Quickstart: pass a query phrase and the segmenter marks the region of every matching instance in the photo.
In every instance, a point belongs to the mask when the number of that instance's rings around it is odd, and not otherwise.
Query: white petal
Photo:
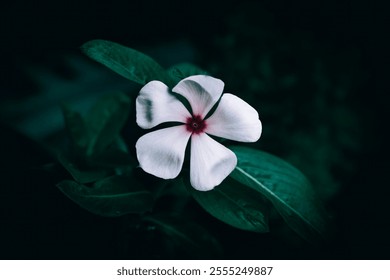
[[[144,86],[140,91],[140,93],[136,100],[136,122],[141,128],[148,129],[164,122],[180,122],[185,123],[187,118],[192,116],[181,102],[169,92],[169,88],[163,83],[159,81],[151,81]]]
[[[182,80],[172,89],[172,91],[180,94],[186,98],[189,102],[191,106],[193,115],[198,115],[203,119],[215,104],[219,99],[223,91],[224,85],[223,81],[209,76],[203,75],[195,75]]]
[[[200,191],[207,191],[212,189],[223,181],[234,169],[237,163],[236,155],[231,151],[216,141],[206,134],[204,133],[197,135],[193,134],[191,138],[191,149],[190,172],[190,177],[191,185],[196,189]]]
[[[232,94],[224,94],[221,99],[221,100],[213,114],[206,120],[206,127],[205,132],[215,136],[221,137],[232,140],[244,142],[255,142],[260,138],[262,130],[262,125],[259,119],[259,116],[256,110],[243,100]]]
[[[186,146],[191,135],[187,131],[184,124],[177,126],[161,129],[148,133],[143,136],[137,141],[136,146],[137,157],[141,168],[146,172],[164,179],[170,179],[174,178],[179,174],[183,164]]]

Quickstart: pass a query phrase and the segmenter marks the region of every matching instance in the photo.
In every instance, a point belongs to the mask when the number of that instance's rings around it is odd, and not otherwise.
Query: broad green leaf
[[[87,156],[91,156],[100,153],[106,149],[108,145],[112,144],[114,140],[118,137],[122,128],[127,120],[129,114],[131,101],[127,95],[123,93],[113,93],[102,97],[91,109],[86,117],[86,122],[90,137],[87,149]]]
[[[204,192],[196,190],[190,186],[187,186],[191,194],[200,205],[209,213],[216,218],[236,228],[257,232],[268,232],[268,203],[261,194],[255,191],[251,188],[241,184],[233,179],[228,177],[218,186],[213,189],[214,190]]]
[[[172,82],[173,82],[172,86],[176,85],[179,81],[187,77],[194,75],[198,75],[202,74],[205,75],[208,73],[197,66],[190,63],[181,63],[173,66],[167,69],[167,71],[168,75],[172,78]]]
[[[73,181],[62,181],[57,186],[62,192],[81,207],[95,214],[108,217],[116,217],[131,213],[143,213],[151,210],[153,205],[153,198],[151,192],[138,188],[134,188],[137,184],[129,177],[116,175],[95,183],[91,188]]]
[[[60,163],[72,176],[74,180],[82,184],[86,183],[90,183],[104,178],[109,175],[107,170],[100,168],[93,168],[86,165],[82,158],[76,158],[78,159],[68,157],[63,154],[59,154],[58,159]]]
[[[88,144],[89,140],[89,134],[85,122],[80,113],[72,110],[66,105],[62,105],[62,110],[64,118],[66,128],[69,133],[72,143],[72,144],[75,149],[77,153],[85,154],[86,148]]]
[[[92,59],[104,65],[117,73],[130,80],[143,85],[152,80],[159,80],[166,83],[169,81],[169,77],[164,70],[158,63],[148,56],[140,52],[113,42],[102,40],[93,40],[84,44],[81,48],[84,53]]]
[[[245,147],[234,146],[230,149],[237,155],[238,161],[238,165],[230,176],[245,185],[262,194],[269,200],[284,219],[289,226],[302,237],[309,241],[319,241],[325,238],[327,231],[327,216],[320,201],[316,197],[310,184],[304,175],[292,165],[277,157],[261,151]]]
[[[88,166],[102,168],[108,168],[129,167],[136,167],[138,164],[137,160],[128,153],[127,147],[123,140],[121,136],[118,136],[103,152],[92,156],[87,158],[87,162]]]

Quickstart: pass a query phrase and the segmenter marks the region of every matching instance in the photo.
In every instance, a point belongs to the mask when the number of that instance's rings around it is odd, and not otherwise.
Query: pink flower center
[[[187,118],[186,127],[187,131],[188,131],[191,133],[199,134],[203,132],[205,130],[206,126],[206,122],[199,115],[195,115],[195,116]]]

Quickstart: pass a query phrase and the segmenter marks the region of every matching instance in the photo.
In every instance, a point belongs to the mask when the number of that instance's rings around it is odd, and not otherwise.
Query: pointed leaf
[[[79,112],[74,111],[64,104],[62,107],[62,110],[64,118],[66,128],[69,133],[73,146],[78,153],[84,154],[89,141],[90,136],[84,120]]]
[[[213,189],[214,190],[204,192],[195,190],[194,188],[189,185],[188,188],[191,194],[200,205],[209,213],[216,218],[236,228],[257,232],[268,232],[268,203],[261,194],[246,186],[228,177],[218,186]]]
[[[229,175],[233,178],[265,196],[269,200],[291,228],[304,238],[312,242],[323,240],[327,232],[327,216],[320,202],[316,197],[310,184],[304,175],[293,166],[279,158],[261,151],[244,147],[234,146],[230,149],[237,155],[238,160],[238,164],[235,170]]]
[[[143,85],[152,80],[159,80],[164,82],[168,82],[169,78],[165,71],[158,63],[148,56],[135,50],[110,41],[102,40],[93,40],[82,45],[81,49],[85,54],[94,60],[106,66],[117,73],[130,80]]]
[[[59,163],[72,175],[73,179],[82,184],[86,183],[90,183],[104,178],[108,176],[108,171],[104,169],[100,168],[93,168],[79,162],[83,159],[75,159],[67,157],[65,154],[59,154],[58,157]]]
[[[119,136],[120,132],[127,120],[129,114],[131,102],[130,98],[125,93],[113,93],[102,97],[91,109],[86,117],[86,121],[87,127],[90,132],[90,137],[87,150],[87,156],[91,156],[102,152]]]
[[[87,158],[87,162],[88,166],[100,168],[110,168],[131,167],[135,168],[138,164],[138,161],[128,152],[127,147],[124,141],[121,136],[118,136],[103,152],[96,155],[91,156]]]
[[[116,217],[131,213],[143,213],[151,210],[153,203],[153,199],[151,193],[140,188],[135,188],[134,180],[130,177],[116,175],[118,176],[109,177],[99,182],[95,183],[93,187],[88,187],[73,181],[62,181],[57,186],[62,192],[81,207],[95,214],[110,217]]]

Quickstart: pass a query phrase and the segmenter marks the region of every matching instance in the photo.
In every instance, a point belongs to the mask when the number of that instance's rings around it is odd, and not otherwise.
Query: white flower
[[[151,81],[142,88],[136,102],[136,121],[141,128],[149,129],[166,122],[178,122],[178,125],[157,130],[146,134],[139,139],[136,144],[137,157],[141,168],[146,172],[164,179],[171,179],[177,177],[182,168],[187,144],[191,139],[190,156],[190,177],[191,185],[196,189],[202,191],[208,191],[221,183],[233,170],[237,163],[236,155],[231,151],[210,137],[210,135],[243,142],[255,142],[260,138],[262,127],[257,111],[243,100],[231,94],[223,93],[224,83],[220,80],[209,76],[201,75],[187,77],[181,81],[171,90],[179,95],[172,94],[165,84],[159,81]],[[192,108],[191,113],[176,96],[184,97]],[[219,100],[217,107],[211,116],[206,116],[209,112]]]

